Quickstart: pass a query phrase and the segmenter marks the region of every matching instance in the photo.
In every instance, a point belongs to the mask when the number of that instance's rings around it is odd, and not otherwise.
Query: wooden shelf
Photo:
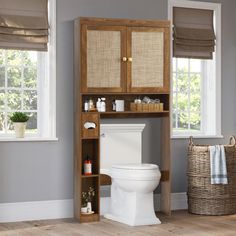
[[[100,215],[96,213],[89,215],[81,214],[80,217],[80,222],[83,223],[90,222],[99,221],[100,219]]]
[[[150,92],[138,92],[140,93],[134,92],[122,92],[124,93],[120,92],[114,92],[110,93],[106,92],[107,93],[101,92],[102,93],[96,92],[87,92],[85,93],[81,93],[81,95],[86,96],[86,95],[90,96],[88,95],[94,96],[92,95],[98,96],[98,94],[101,98],[101,96],[112,95],[120,95],[124,96],[127,95],[125,96],[135,95],[139,96],[140,94],[140,96],[149,95],[163,95],[161,94],[165,95],[169,95],[171,93],[169,92],[160,92],[156,93]]]
[[[87,114],[91,113],[95,113],[100,114],[100,117],[103,118],[131,118],[136,117],[140,118],[145,117],[165,117],[169,115],[169,111],[150,112],[146,112],[130,111],[118,112],[114,111],[110,111],[106,112],[82,112]],[[92,137],[90,138],[81,138],[84,139],[99,139],[99,137]]]
[[[90,175],[82,175],[82,178],[92,178],[99,177],[99,174],[94,174]]]
[[[92,139],[96,140],[100,138],[99,137],[81,137],[82,140],[94,140]]]
[[[170,112],[168,111],[164,111],[152,112],[134,111],[125,111],[121,112],[113,111],[109,111],[105,112],[82,112],[85,113],[97,113],[101,115],[110,115],[110,114],[114,115],[118,114],[116,115],[125,114],[163,114],[161,113],[167,114]]]
[[[100,115],[110,115],[110,114],[114,115],[119,114],[117,115],[122,114],[158,114],[165,113],[169,113],[169,111],[165,111],[151,112],[146,112],[140,111],[142,112],[134,111],[129,111],[119,112],[113,111],[110,111],[106,112],[100,112]]]
[[[140,112],[126,111],[124,112],[108,112],[100,113],[101,118],[138,118],[155,117],[164,117],[169,115],[169,111],[155,112]]]

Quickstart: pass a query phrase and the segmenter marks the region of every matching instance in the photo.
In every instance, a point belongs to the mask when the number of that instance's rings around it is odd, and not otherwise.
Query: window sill
[[[225,137],[223,135],[172,135],[171,139],[189,139],[190,136],[191,136],[195,139],[221,139]]]
[[[58,141],[58,138],[54,138],[40,137],[27,137],[23,138],[7,137],[0,137],[0,142],[45,142]]]

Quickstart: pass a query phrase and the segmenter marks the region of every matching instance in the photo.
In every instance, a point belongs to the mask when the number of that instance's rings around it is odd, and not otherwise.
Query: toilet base
[[[103,216],[106,218],[123,223],[132,226],[144,225],[148,225],[161,224],[160,220],[156,217],[154,209],[153,198],[153,192],[144,192],[140,193],[136,192],[129,192],[123,189],[118,186],[116,181],[113,181],[111,188],[111,208],[110,206],[111,211]]]
[[[120,216],[115,216],[111,214],[105,214],[104,217],[110,220],[116,221],[122,223],[132,226],[136,226],[149,225],[161,224],[161,221],[156,217],[148,218],[144,218],[133,221],[134,220],[128,220],[130,219],[119,217]]]

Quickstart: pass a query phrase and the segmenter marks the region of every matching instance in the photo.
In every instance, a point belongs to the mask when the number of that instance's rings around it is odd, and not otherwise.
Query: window
[[[206,3],[190,1],[181,1],[169,0],[169,17],[172,21],[173,15],[173,7],[180,7],[204,9],[210,9],[214,11],[214,25],[216,37],[216,46],[212,60],[199,59],[179,58],[173,57],[172,64],[172,137],[189,137],[190,135],[200,137],[221,136],[221,129],[220,124],[221,120],[220,83],[221,65],[220,56],[221,50],[220,46],[221,42],[220,31],[220,5],[218,4]]]
[[[27,113],[30,117],[26,129],[26,136],[30,137],[47,138],[55,138],[55,58],[55,4],[56,0],[49,0],[49,7],[50,37],[47,52],[0,49],[0,137],[14,137],[13,126],[9,119],[9,117],[13,112],[20,111]]]
[[[7,134],[12,132],[13,128],[11,122],[9,121],[9,117],[13,112],[18,111],[26,112],[30,117],[27,127],[28,132],[34,133],[38,133],[38,90],[37,88],[39,83],[38,78],[38,52],[25,51],[9,50],[0,49],[0,95],[1,101],[0,108],[1,112],[0,123],[0,133]]]

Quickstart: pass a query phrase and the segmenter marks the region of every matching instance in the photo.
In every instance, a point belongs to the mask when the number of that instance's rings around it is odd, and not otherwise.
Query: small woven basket
[[[236,141],[234,136],[231,136],[229,145],[224,145],[225,149],[226,160],[228,180],[228,184],[224,185],[220,184],[211,184],[210,173],[210,159],[209,146],[205,145],[195,145],[193,141],[191,136],[188,149],[188,168],[187,172],[188,180],[188,211],[191,213],[205,215],[223,215],[232,214],[236,213]]]

